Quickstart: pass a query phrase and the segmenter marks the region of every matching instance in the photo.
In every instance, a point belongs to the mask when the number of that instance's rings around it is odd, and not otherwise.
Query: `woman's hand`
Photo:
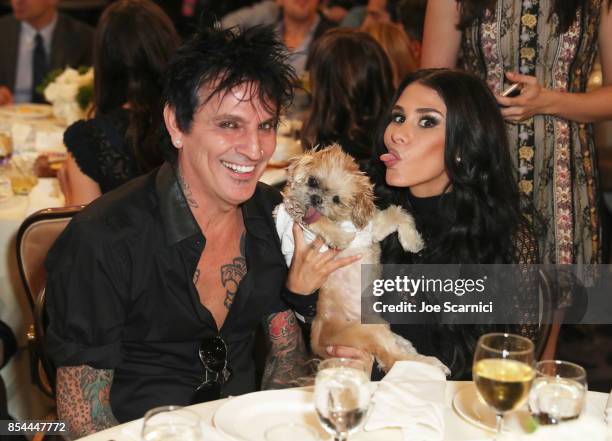
[[[334,249],[330,249],[322,253],[319,251],[324,242],[319,236],[310,244],[305,243],[303,232],[300,226],[296,223],[293,224],[293,233],[295,248],[293,258],[289,270],[286,285],[288,290],[294,293],[299,294],[308,295],[320,288],[330,274],[337,269],[348,265],[360,259],[361,255],[357,255],[336,259],[337,254],[341,252]]]
[[[545,109],[549,106],[551,98],[556,92],[550,90],[542,87],[538,82],[537,77],[524,75],[512,72],[507,72],[506,76],[512,83],[520,83],[521,87],[520,95],[513,97],[504,97],[500,95],[496,95],[497,102],[502,106],[501,113],[506,121],[514,123],[518,123],[535,115],[547,113]]]

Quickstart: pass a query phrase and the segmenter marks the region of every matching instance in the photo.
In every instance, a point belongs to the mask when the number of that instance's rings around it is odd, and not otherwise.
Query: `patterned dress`
[[[598,182],[592,126],[550,116],[538,115],[522,123],[507,125],[515,165],[518,171],[518,183],[520,191],[533,204],[526,204],[524,210],[528,216],[539,220],[537,234],[543,263],[601,263],[601,228],[597,204]],[[542,86],[550,89],[573,92],[585,92],[596,54],[601,0],[588,0],[586,8],[579,11],[568,31],[559,35],[556,31],[557,16],[548,17],[555,0],[498,0],[495,7],[463,32],[461,67],[486,79],[491,89],[499,94],[508,84],[503,72],[513,71],[536,76]]]

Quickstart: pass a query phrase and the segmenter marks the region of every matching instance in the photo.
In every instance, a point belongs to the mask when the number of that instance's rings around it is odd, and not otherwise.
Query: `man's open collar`
[[[201,229],[197,223],[185,198],[177,177],[175,167],[166,161],[159,169],[156,178],[156,190],[158,197],[161,216],[168,244],[173,245],[185,239],[201,233]],[[257,203],[258,198],[261,197],[261,192],[257,188],[255,194],[241,206],[245,227],[250,234],[262,239],[267,239],[270,234],[270,230],[266,224],[266,216],[270,217],[270,213],[263,213],[262,204]]]

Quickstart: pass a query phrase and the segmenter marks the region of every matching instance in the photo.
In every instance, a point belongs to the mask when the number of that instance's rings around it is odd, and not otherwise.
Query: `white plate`
[[[314,407],[314,396],[312,392],[301,390],[279,390],[251,393],[233,398],[219,407],[214,416],[214,425],[225,434],[239,440],[250,441],[265,440],[264,435],[266,430],[279,424],[296,423],[311,427],[317,431],[323,440],[328,437],[318,422]]]
[[[51,117],[53,113],[51,105],[44,104],[23,103],[25,104],[16,104],[0,107],[0,116],[26,119],[38,119]]]
[[[318,433],[321,440],[330,440],[330,435],[325,432],[318,421],[314,407],[314,395],[311,387],[310,390],[284,390],[257,392],[236,397],[221,405],[213,417],[214,424],[219,431],[235,440],[248,441],[265,441],[265,431],[277,425],[293,423],[304,425],[313,429]],[[383,429],[369,432],[361,430],[350,437],[350,441],[371,441],[384,439],[386,441],[402,441],[402,435],[400,429]],[[297,439],[289,441],[301,441]]]
[[[494,412],[484,403],[480,399],[477,394],[475,385],[473,383],[466,386],[456,393],[453,399],[453,407],[458,414],[468,422],[482,429],[492,431],[496,431],[496,417]],[[531,417],[525,405],[525,407],[513,412],[507,413],[504,419],[503,431],[511,433],[527,433],[523,427],[528,424]]]

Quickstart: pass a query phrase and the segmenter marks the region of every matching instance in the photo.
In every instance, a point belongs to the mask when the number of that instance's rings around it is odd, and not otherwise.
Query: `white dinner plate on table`
[[[496,416],[493,410],[481,401],[477,394],[475,385],[473,383],[466,386],[457,392],[453,399],[453,408],[464,420],[484,430],[492,431],[496,431]],[[525,404],[522,408],[516,411],[507,413],[504,418],[503,431],[511,433],[527,433],[526,427],[528,426],[531,417]]]
[[[24,103],[22,104],[14,104],[0,107],[0,116],[25,119],[38,119],[51,117],[53,113],[52,105],[44,104]]]
[[[237,440],[246,441],[265,441],[265,431],[278,425],[295,423],[312,428],[319,436],[321,440],[327,440],[331,438],[319,424],[314,406],[314,393],[309,390],[275,390],[252,393],[235,397],[220,406],[216,412],[213,419],[215,427],[225,435]],[[402,441],[401,432],[396,429],[385,429],[371,432],[359,432],[350,436],[351,441],[383,440],[390,441]],[[296,439],[290,441],[300,441]]]

